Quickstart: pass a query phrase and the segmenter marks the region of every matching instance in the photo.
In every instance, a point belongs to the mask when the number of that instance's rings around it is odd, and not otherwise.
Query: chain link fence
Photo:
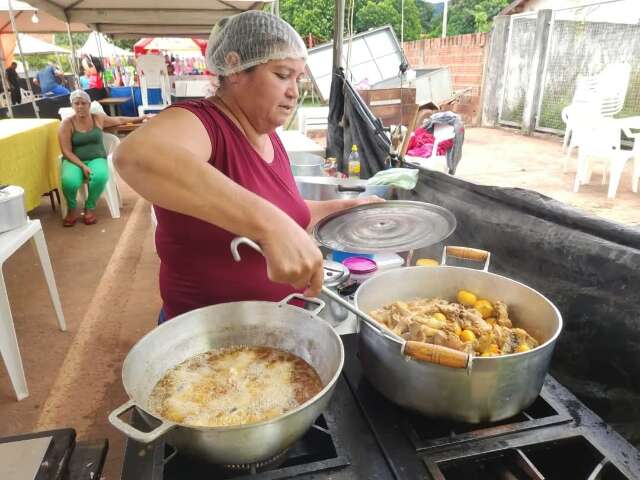
[[[582,7],[554,11],[549,38],[536,125],[538,130],[562,133],[566,127],[561,118],[561,110],[572,102],[578,76],[590,76],[600,73],[608,64],[624,62],[631,64],[631,75],[624,107],[617,117],[640,115],[640,32],[639,15],[638,0],[619,0],[600,3]]]
[[[511,15],[509,37],[507,46],[503,96],[500,106],[499,115],[500,122],[507,125],[516,126],[521,125],[533,54],[533,47],[536,28],[537,16],[535,12],[531,14]]]

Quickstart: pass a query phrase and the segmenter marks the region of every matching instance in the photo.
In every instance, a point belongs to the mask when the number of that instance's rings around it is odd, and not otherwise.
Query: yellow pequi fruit
[[[484,320],[494,315],[494,310],[493,306],[490,301],[485,299],[477,300],[473,306],[481,315]]]
[[[476,337],[473,331],[464,329],[466,330],[462,330],[459,336],[462,341],[466,343],[467,342],[472,342],[476,340]]]
[[[476,295],[472,293],[465,290],[460,290],[457,294],[457,301],[461,304],[469,307],[473,307],[477,301]]]
[[[528,345],[523,343],[524,344],[521,344],[517,347],[516,352],[521,353],[526,352],[531,350],[531,349]]]
[[[430,258],[421,258],[416,261],[416,265],[419,266],[426,266],[430,267],[439,266],[440,264],[438,261]]]
[[[434,317],[439,320],[443,322],[447,321],[447,320],[446,316],[442,313],[441,312],[437,312],[433,314],[433,318]]]

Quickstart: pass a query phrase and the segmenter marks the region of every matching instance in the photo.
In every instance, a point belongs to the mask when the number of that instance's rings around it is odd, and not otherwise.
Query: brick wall
[[[460,90],[468,87],[472,88],[469,98],[463,99],[453,110],[463,114],[467,123],[476,123],[478,119],[480,94],[484,61],[484,50],[488,42],[488,35],[484,33],[476,33],[440,38],[426,39],[408,42],[403,45],[406,57],[412,68],[427,67],[448,67],[454,90]]]

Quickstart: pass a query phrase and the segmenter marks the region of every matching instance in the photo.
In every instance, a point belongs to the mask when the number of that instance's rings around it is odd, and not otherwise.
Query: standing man
[[[69,94],[71,92],[66,88],[58,83],[57,78],[64,78],[64,73],[60,70],[51,62],[48,65],[37,73],[37,78],[33,81],[40,87],[42,96],[49,95],[56,96]]]
[[[9,83],[9,87],[11,92],[11,100],[12,104],[18,104],[22,103],[21,91],[20,86],[19,80],[19,76],[17,72],[17,62],[12,62],[10,66],[6,68],[6,75]]]

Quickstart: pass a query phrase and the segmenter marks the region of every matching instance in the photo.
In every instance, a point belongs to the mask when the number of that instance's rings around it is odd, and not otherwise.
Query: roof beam
[[[201,25],[210,21],[214,21],[220,18],[240,13],[240,10],[168,10],[146,9],[100,9],[90,10],[76,9],[69,12],[69,21],[80,23],[113,23],[126,25],[129,24],[166,24],[171,25],[179,18],[180,24],[187,25]]]
[[[63,8],[56,4],[48,0],[29,0],[28,4],[29,3],[32,7],[40,9],[48,13],[58,19],[62,21],[71,23],[66,14]]]

